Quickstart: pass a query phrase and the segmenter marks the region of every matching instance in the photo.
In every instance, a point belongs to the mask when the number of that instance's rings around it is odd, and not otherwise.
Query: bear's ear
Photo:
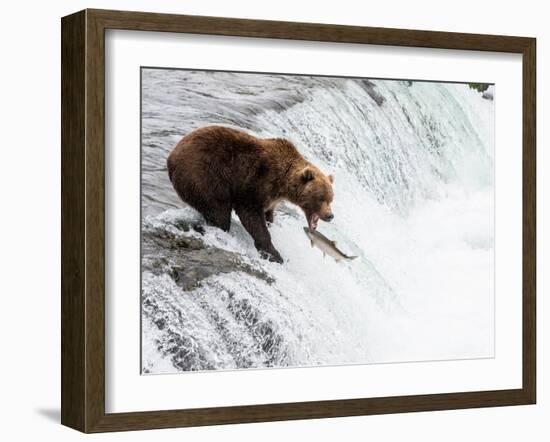
[[[308,167],[304,168],[301,173],[301,178],[304,183],[308,182],[314,179],[313,171]]]
[[[332,184],[333,182],[334,184],[334,177],[331,173],[329,176],[328,174],[328,178]]]

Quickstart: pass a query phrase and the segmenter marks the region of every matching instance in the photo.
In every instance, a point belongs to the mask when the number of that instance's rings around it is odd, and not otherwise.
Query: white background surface
[[[120,31],[108,31],[106,47],[106,185],[109,190],[106,196],[106,345],[106,412],[121,412],[291,402],[484,390],[521,388],[521,354],[522,280],[521,267],[522,235],[521,212],[522,159],[521,150],[522,131],[521,58],[516,55],[334,44],[314,42],[304,43],[258,39],[211,37]],[[179,67],[334,75],[350,75],[395,78],[421,78],[453,81],[471,79],[496,83],[495,116],[495,142],[497,147],[495,169],[495,247],[497,251],[495,273],[495,323],[496,345],[494,358],[429,362],[374,364],[265,370],[236,370],[156,376],[140,376],[137,366],[140,356],[140,326],[138,313],[140,270],[139,230],[140,222],[140,112],[140,66]]]
[[[105,0],[32,2],[22,0],[3,9],[1,82],[2,171],[0,175],[2,210],[0,236],[3,314],[0,322],[2,358],[0,380],[2,424],[0,434],[6,440],[40,439],[77,440],[86,437],[59,425],[60,357],[59,341],[60,279],[60,174],[60,38],[59,17],[85,7],[121,9],[393,27],[537,36],[538,40],[538,69],[539,269],[548,267],[550,239],[543,226],[550,221],[549,197],[544,190],[550,188],[549,155],[542,147],[550,143],[550,130],[542,124],[550,118],[549,87],[542,81],[549,76],[550,32],[543,2],[527,1],[516,3],[463,1],[449,4],[433,1],[364,3],[350,0],[335,2],[292,1],[258,2],[234,0],[230,2],[208,0],[181,2],[159,0],[155,2]],[[268,440],[301,439],[332,440],[337,439],[430,440],[543,440],[548,434],[547,416],[550,412],[550,390],[546,376],[550,363],[548,303],[543,294],[550,289],[548,274],[539,270],[538,300],[539,322],[539,405],[531,406],[336,419],[142,432],[93,436],[97,440],[146,440]]]

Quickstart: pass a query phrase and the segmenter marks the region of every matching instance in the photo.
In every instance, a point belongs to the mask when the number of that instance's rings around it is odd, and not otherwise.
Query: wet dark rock
[[[375,90],[376,86],[372,81],[363,79],[365,80],[358,80],[358,82],[366,92],[375,102],[378,106],[380,106],[385,102],[385,98],[378,92]]]
[[[243,261],[242,256],[237,253],[206,245],[202,239],[193,232],[199,230],[196,225],[192,225],[183,220],[179,220],[173,224],[178,227],[178,233],[173,233],[165,228],[145,228],[142,233],[142,270],[151,272],[156,275],[167,274],[184,290],[188,291],[200,285],[201,281],[215,275],[241,271],[272,284],[273,279],[264,272]]]
[[[494,95],[492,91],[491,90],[487,90],[483,92],[482,97],[482,98],[493,101],[492,100],[494,99]]]
[[[166,327],[166,323],[165,319],[161,318],[159,318],[154,322],[155,324],[159,329],[160,330],[164,329],[165,325]]]

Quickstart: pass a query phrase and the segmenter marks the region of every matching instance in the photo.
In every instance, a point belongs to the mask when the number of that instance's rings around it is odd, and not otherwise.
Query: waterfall
[[[142,73],[142,373],[159,373],[200,370],[378,363],[486,357],[493,356],[493,234],[494,104],[464,84],[146,69]],[[182,136],[192,130],[211,123],[241,128],[258,137],[282,137],[290,139],[307,159],[335,177],[334,223],[321,223],[318,229],[359,260],[339,264],[311,247],[303,232],[304,216],[298,208],[284,203],[279,206],[270,230],[274,244],[286,261],[281,265],[261,259],[250,237],[234,215],[230,233],[208,226],[197,229],[203,217],[178,199],[165,173],[166,156]]]

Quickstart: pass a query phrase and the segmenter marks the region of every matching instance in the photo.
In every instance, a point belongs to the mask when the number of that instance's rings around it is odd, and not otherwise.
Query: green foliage
[[[489,87],[489,84],[481,83],[470,83],[468,84],[471,89],[474,89],[482,93],[486,91]]]

